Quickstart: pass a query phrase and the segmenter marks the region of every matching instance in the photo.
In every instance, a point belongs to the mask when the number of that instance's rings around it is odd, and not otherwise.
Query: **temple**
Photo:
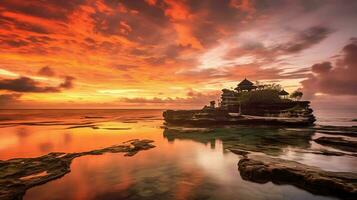
[[[244,80],[239,83],[235,89],[235,90],[239,92],[244,91],[249,91],[253,90],[257,88],[257,86],[253,86],[255,85],[250,81],[245,78]]]
[[[286,99],[288,98],[289,93],[284,90],[283,90],[278,93],[281,98]]]

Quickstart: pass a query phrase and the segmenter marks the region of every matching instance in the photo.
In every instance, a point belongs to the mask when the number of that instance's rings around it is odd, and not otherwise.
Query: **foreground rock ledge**
[[[75,158],[87,155],[100,155],[106,153],[126,153],[125,156],[134,156],[138,151],[146,150],[156,147],[152,144],[153,140],[140,140],[137,139],[128,141],[123,144],[85,152],[73,153],[66,153],[54,152],[40,157],[32,158],[18,158],[5,161],[0,161],[0,200],[7,200],[22,199],[23,195],[25,194],[26,190],[34,186],[42,184],[61,177],[70,172],[70,165],[74,158]]]
[[[346,199],[357,199],[357,173],[341,172],[330,172],[321,170],[320,168],[308,166],[297,162],[276,158],[259,155],[248,155],[239,161],[238,165],[240,174],[243,179],[259,183],[266,183],[270,181],[276,184],[290,184],[306,190],[316,194],[334,196]]]
[[[317,143],[335,148],[340,150],[352,152],[357,152],[357,141],[345,140],[344,138],[340,137],[320,137],[314,140]]]

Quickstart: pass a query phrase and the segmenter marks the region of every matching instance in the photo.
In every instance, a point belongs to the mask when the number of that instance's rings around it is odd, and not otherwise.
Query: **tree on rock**
[[[298,90],[295,91],[289,96],[294,99],[299,100],[302,98],[303,94],[304,93]]]

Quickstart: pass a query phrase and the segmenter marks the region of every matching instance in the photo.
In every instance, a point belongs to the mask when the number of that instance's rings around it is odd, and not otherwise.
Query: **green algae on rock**
[[[70,166],[74,158],[89,155],[100,155],[106,153],[126,153],[125,156],[132,156],[141,151],[150,149],[155,147],[152,140],[140,140],[136,139],[126,142],[121,145],[116,145],[100,149],[83,152],[71,153],[54,152],[46,155],[34,158],[17,158],[4,161],[0,161],[0,199],[6,200],[21,199],[27,190],[32,187],[42,184],[61,177],[70,172]]]

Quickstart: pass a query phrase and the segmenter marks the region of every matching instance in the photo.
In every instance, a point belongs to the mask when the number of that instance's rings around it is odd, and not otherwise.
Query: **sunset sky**
[[[0,0],[0,108],[200,108],[210,100],[217,100],[222,88],[231,88],[245,78],[266,83],[280,83],[289,93],[299,88],[306,94],[304,98],[328,107],[333,101],[336,108],[356,109],[357,90],[357,1],[351,0],[176,0]]]

